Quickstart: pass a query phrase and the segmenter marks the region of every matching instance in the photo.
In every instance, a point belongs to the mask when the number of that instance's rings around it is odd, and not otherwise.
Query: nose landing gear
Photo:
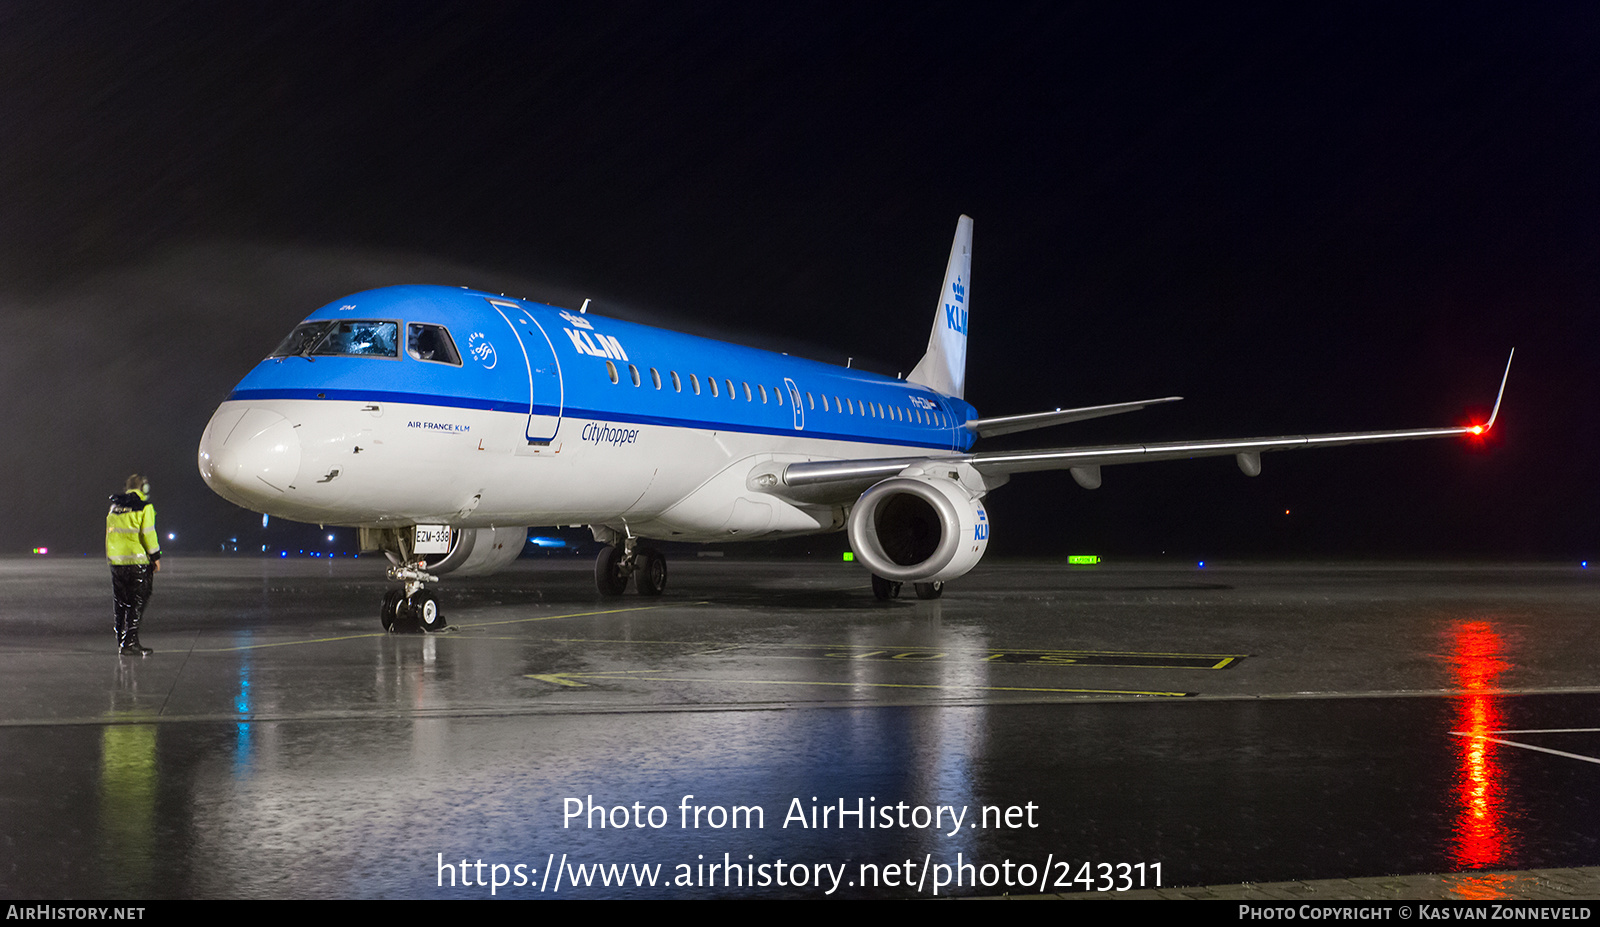
[[[441,631],[448,627],[435,596],[424,587],[425,582],[438,579],[422,570],[420,563],[412,566],[392,566],[388,572],[389,579],[404,582],[403,588],[390,590],[385,596],[380,617],[385,631],[398,632],[414,631],[433,632]]]

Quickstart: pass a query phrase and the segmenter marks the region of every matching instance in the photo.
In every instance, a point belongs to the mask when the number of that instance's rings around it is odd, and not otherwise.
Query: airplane
[[[987,549],[990,525],[982,499],[1018,472],[1066,468],[1080,487],[1097,489],[1106,466],[1231,454],[1246,475],[1257,476],[1264,452],[1487,433],[1494,426],[1510,368],[1509,359],[1491,415],[1484,424],[1384,431],[1001,451],[973,451],[977,439],[1119,414],[1177,401],[1174,397],[984,418],[964,398],[973,222],[963,215],[958,222],[925,354],[903,379],[730,344],[587,313],[460,287],[405,285],[371,290],[334,301],[310,314],[236,386],[210,419],[197,450],[201,477],[221,497],[255,512],[308,523],[359,527],[362,550],[383,551],[392,564],[380,618],[385,629],[438,631],[447,625],[429,585],[445,574],[486,575],[520,556],[530,526],[588,526],[601,544],[594,575],[601,595],[663,594],[667,561],[648,541],[728,542],[846,531],[856,560],[870,570],[875,597],[893,599],[908,582],[926,600],[977,565]]]

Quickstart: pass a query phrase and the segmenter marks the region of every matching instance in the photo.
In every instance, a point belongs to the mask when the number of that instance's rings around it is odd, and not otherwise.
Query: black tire
[[[636,554],[635,586],[640,595],[651,597],[660,596],[666,587],[667,579],[667,567],[666,560],[660,552],[651,548],[638,548]]]
[[[385,631],[393,632],[400,619],[400,613],[403,596],[401,589],[391,589],[385,595],[380,615],[380,620]]]
[[[595,579],[598,592],[603,596],[619,596],[623,594],[627,585],[628,577],[621,569],[623,550],[608,544],[598,554],[595,567]]]
[[[408,600],[407,609],[413,622],[424,632],[436,632],[444,630],[447,625],[437,600],[433,594],[424,589],[413,594]]]
[[[873,574],[872,579],[872,586],[875,597],[879,600],[885,601],[899,597],[902,583],[888,580]]]
[[[933,582],[931,583],[915,583],[914,587],[917,598],[924,600],[938,599],[942,594],[944,582]]]

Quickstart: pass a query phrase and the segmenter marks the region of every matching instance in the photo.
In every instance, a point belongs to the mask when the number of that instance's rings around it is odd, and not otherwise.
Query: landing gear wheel
[[[873,574],[872,579],[872,586],[875,597],[879,600],[887,600],[898,598],[902,587],[902,583],[888,580]]]
[[[608,544],[601,549],[596,559],[595,572],[596,588],[602,596],[621,596],[625,590],[629,576],[622,571],[623,550]]]
[[[938,599],[942,594],[944,582],[933,582],[931,583],[915,583],[914,587],[917,598],[925,600]]]
[[[400,621],[400,612],[403,595],[401,589],[391,589],[385,595],[380,616],[381,623],[385,631],[394,632],[396,624]]]
[[[434,595],[423,588],[409,597],[406,608],[413,622],[424,632],[436,632],[444,630],[447,625]]]
[[[638,548],[636,552],[636,588],[640,595],[653,597],[662,595],[667,581],[667,564],[661,553],[651,548]]]

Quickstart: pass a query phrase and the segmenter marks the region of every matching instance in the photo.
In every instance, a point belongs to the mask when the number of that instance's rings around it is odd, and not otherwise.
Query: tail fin
[[[926,352],[907,378],[909,382],[926,386],[949,397],[963,398],[967,344],[968,297],[970,278],[973,220],[963,214],[959,219],[949,258],[940,300],[936,313]]]

